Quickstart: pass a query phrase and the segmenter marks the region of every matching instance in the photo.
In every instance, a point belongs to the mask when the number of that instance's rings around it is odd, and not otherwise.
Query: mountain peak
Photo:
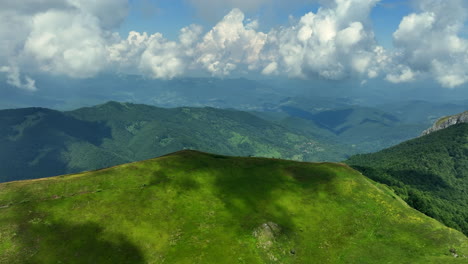
[[[465,111],[465,112],[458,114],[450,116],[443,117],[438,120],[434,123],[432,127],[424,131],[423,130],[422,136],[427,135],[431,133],[451,126],[454,125],[462,123],[468,123],[468,111]]]

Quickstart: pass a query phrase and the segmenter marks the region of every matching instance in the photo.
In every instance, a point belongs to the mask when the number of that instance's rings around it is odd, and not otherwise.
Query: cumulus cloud
[[[105,40],[103,38],[103,33],[100,29],[97,18],[87,13],[55,10],[49,10],[49,11],[36,15],[33,20],[30,34],[25,44],[24,51],[27,56],[34,58],[39,65],[42,71],[53,73],[64,74],[74,77],[89,77],[93,76],[97,73],[105,66],[106,58]]]
[[[25,0],[2,2],[0,13],[0,72],[7,76],[8,83],[23,89],[36,90],[34,79],[20,74],[30,71],[64,75],[76,78],[88,78],[104,71],[140,74],[153,78],[169,79],[200,71],[213,76],[225,76],[235,73],[241,74],[250,72],[267,75],[280,75],[295,78],[322,78],[334,80],[352,77],[366,79],[382,76],[389,82],[397,83],[413,81],[423,76],[430,75],[445,87],[454,87],[468,82],[468,41],[462,37],[467,11],[464,0],[420,0],[418,6],[418,11],[403,18],[397,30],[393,35],[396,51],[388,51],[376,43],[369,14],[379,0],[341,0],[319,1],[323,5],[315,12],[309,12],[287,26],[272,29],[267,32],[259,31],[261,21],[246,18],[245,12],[256,10],[262,6],[281,1],[252,0],[248,1],[220,0],[190,0],[197,7],[209,6],[212,11],[222,7],[231,8],[221,20],[205,32],[200,26],[191,25],[181,29],[178,39],[169,40],[160,33],[149,34],[145,32],[131,31],[125,38],[113,31],[126,17],[129,3],[125,0]],[[306,2],[310,0],[295,0],[292,2]]]
[[[18,67],[14,66],[4,66],[0,67],[0,72],[8,74],[7,75],[7,83],[13,86],[26,90],[33,91],[37,90],[37,89],[35,85],[35,81],[28,76],[25,77],[24,80],[21,80],[20,71]]]
[[[118,71],[129,72],[135,69],[134,65],[138,65],[141,58],[142,53],[146,50],[150,38],[146,32],[140,33],[135,31],[131,31],[126,39],[121,40],[107,47],[108,54],[110,63],[116,67]]]
[[[150,77],[164,79],[170,79],[180,75],[184,72],[186,65],[182,54],[179,53],[181,50],[176,42],[168,41],[160,34],[153,34],[148,41],[148,47],[142,54],[139,67],[143,72],[147,72]]]
[[[196,71],[203,70],[213,76],[224,76],[229,74],[240,66],[253,70],[259,61],[259,57],[267,37],[265,33],[255,31],[258,21],[249,21],[245,19],[243,12],[238,9],[234,9],[204,35],[201,26],[191,25],[180,30],[178,41],[168,41],[160,32],[150,35],[146,33],[130,32],[128,38],[108,47],[109,59],[113,65],[126,72],[136,69],[140,72],[154,78],[170,79],[181,75],[189,71]]]
[[[379,0],[337,0],[329,7],[320,9],[315,13],[311,12],[303,16],[295,26],[271,31],[268,35],[268,45],[269,51],[265,52],[265,59],[275,62],[276,64],[268,63],[261,73],[268,74],[275,73],[278,68],[292,77],[300,77],[305,78],[317,76],[328,79],[341,79],[356,74],[372,77],[376,77],[379,66],[375,64],[380,54],[378,53],[379,47],[375,42],[373,33],[367,20],[371,9]]]
[[[120,24],[127,14],[128,4],[127,0],[105,0],[101,1],[81,0],[26,0],[22,1],[2,1],[2,8],[0,12],[0,63],[7,75],[10,84],[31,90],[34,86],[34,81],[28,77],[23,78],[27,81],[22,83],[18,67],[35,65],[41,71],[56,74],[63,74],[73,77],[91,77],[106,67],[106,44],[108,40],[109,30]]]
[[[197,45],[196,49],[196,53],[201,55],[196,57],[196,62],[213,75],[218,76],[227,75],[236,68],[238,64],[242,64],[249,65],[250,69],[255,69],[258,61],[260,53],[265,43],[267,36],[265,33],[255,31],[257,25],[257,21],[252,21],[248,24],[244,24],[244,15],[242,11],[238,9],[233,9],[230,13],[225,16],[217,25],[204,36],[202,42]]]
[[[197,25],[191,25],[180,30],[179,42],[171,41],[167,40],[162,34],[158,33],[150,35],[133,31],[129,33],[127,39],[123,40],[108,47],[109,61],[122,72],[141,73],[153,78],[170,79],[183,74],[186,70],[195,55],[195,46],[199,39],[203,29]]]
[[[462,84],[468,82],[468,41],[460,36],[468,13],[466,1],[460,0],[425,0],[417,2],[420,12],[411,14],[403,18],[397,30],[393,35],[395,47],[399,49],[399,56],[395,56],[395,60],[400,64],[404,64],[408,67],[398,79],[391,75],[387,75],[387,79],[393,80],[410,81],[414,78],[409,78],[413,72],[432,75],[443,87],[454,87]]]
[[[276,62],[272,62],[270,63],[262,70],[262,74],[267,75],[278,74],[277,68],[278,70],[278,64]]]
[[[385,79],[390,82],[395,83],[400,83],[404,82],[413,81],[415,78],[415,73],[408,67],[404,65],[398,65],[392,70],[396,71],[392,73],[388,73]]]
[[[212,28],[204,34],[201,27],[194,25],[181,29],[178,41],[169,41],[160,33],[150,34],[133,31],[124,39],[109,30],[121,22],[128,7],[125,0],[106,0],[102,1],[80,0],[68,0],[64,2],[52,0],[41,0],[43,5],[53,7],[35,12],[23,4],[12,5],[11,10],[18,17],[20,13],[30,18],[28,25],[21,25],[23,34],[13,44],[5,43],[2,47],[17,47],[2,51],[6,58],[0,65],[7,65],[12,61],[20,63],[25,57],[41,71],[56,74],[62,74],[78,78],[91,77],[104,70],[109,69],[127,73],[141,73],[153,78],[173,78],[191,71],[204,71],[213,76],[226,76],[235,71],[240,72],[256,71],[266,75],[277,74],[285,74],[292,77],[306,77],[317,76],[330,79],[340,79],[356,74],[372,78],[378,75],[378,47],[374,41],[374,36],[367,20],[370,11],[378,0],[332,0],[326,7],[320,8],[316,14],[311,12],[303,16],[296,24],[289,27],[274,29],[267,33],[258,31],[259,21],[246,19],[242,9],[234,8]],[[256,9],[268,1],[215,1],[227,6],[240,7],[249,10]],[[193,0],[198,5],[217,5],[213,2],[206,0]]]

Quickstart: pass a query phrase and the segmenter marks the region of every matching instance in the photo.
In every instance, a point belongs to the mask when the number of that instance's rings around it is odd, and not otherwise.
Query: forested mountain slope
[[[343,149],[262,119],[246,112],[211,108],[175,108],[169,109],[143,105],[113,102],[66,112],[62,112],[41,108],[31,108],[0,111],[0,182],[51,176],[101,168],[151,158],[184,149],[194,149],[227,155],[272,157],[298,160],[335,161],[344,159]]]
[[[345,162],[372,179],[389,185],[410,205],[424,213],[439,220],[449,226],[468,234],[468,124],[458,124],[406,142],[382,151],[373,154],[355,155]]]

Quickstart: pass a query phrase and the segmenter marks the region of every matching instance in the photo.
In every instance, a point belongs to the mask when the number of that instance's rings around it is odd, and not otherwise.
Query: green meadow
[[[468,238],[459,232],[449,228],[411,208],[389,189],[368,179],[346,165],[335,163],[308,163],[260,158],[240,158],[214,155],[192,151],[184,151],[150,160],[123,165],[102,170],[42,179],[12,182],[0,184],[0,263],[249,263],[467,263]]]

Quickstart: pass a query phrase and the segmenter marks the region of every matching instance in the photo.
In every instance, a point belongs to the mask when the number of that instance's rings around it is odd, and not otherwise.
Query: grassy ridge
[[[373,154],[355,155],[346,162],[372,179],[389,185],[411,206],[451,227],[468,234],[468,196],[466,192],[468,188],[468,124],[459,124],[401,144],[396,146]]]
[[[369,180],[345,165],[328,163],[315,164],[256,158],[233,158],[190,151],[183,151],[176,154],[142,162],[128,164],[104,170],[45,179],[0,184],[0,263],[312,263],[463,263],[466,259],[454,258],[449,250],[468,255],[468,239],[460,233],[450,229],[410,208],[388,189]]]

